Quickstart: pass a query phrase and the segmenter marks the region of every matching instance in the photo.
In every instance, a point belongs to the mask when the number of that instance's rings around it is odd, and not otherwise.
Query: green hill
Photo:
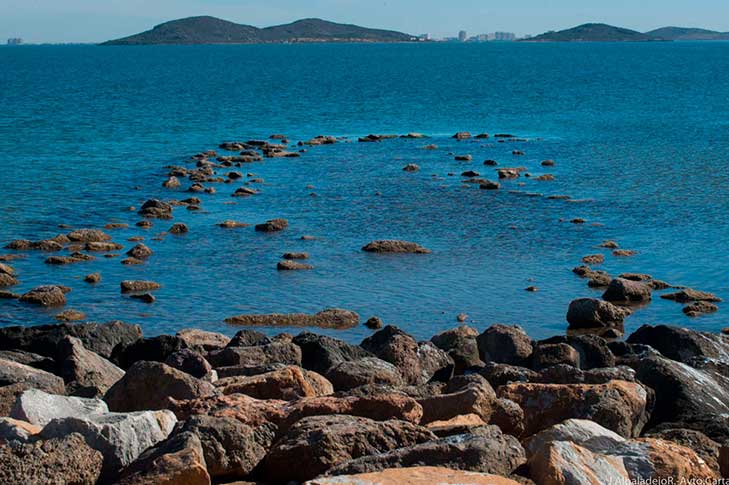
[[[207,16],[175,20],[158,25],[151,30],[123,38],[105,42],[104,45],[204,44],[288,43],[293,42],[409,42],[415,40],[414,36],[398,32],[360,27],[355,25],[339,24],[318,19],[305,19],[288,24],[260,29],[254,26],[239,24]]]
[[[548,32],[532,38],[528,40],[534,42],[639,42],[660,40],[653,37],[633,30],[597,23],[588,23],[572,28],[555,32]]]
[[[664,27],[645,33],[648,35],[659,39],[672,40],[729,40],[729,32],[721,32],[698,28],[672,27]]]

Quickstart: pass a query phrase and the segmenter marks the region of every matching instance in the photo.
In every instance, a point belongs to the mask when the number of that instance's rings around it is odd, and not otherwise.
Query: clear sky
[[[591,21],[608,23],[643,31],[668,25],[710,28],[714,30],[729,31],[729,0],[411,0],[0,0],[0,42],[7,38],[19,36],[30,42],[95,42],[121,37],[146,30],[163,21],[198,15],[212,15],[232,21],[261,27],[285,23],[301,18],[316,17],[332,21],[397,30],[413,34],[431,33],[436,36],[455,36],[459,30],[465,30],[470,34],[486,33],[498,30],[526,34],[537,34],[549,30],[558,30]]]

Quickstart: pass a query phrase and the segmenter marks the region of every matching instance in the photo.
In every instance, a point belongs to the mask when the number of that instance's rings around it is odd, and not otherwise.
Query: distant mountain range
[[[415,36],[399,32],[366,28],[354,25],[340,24],[317,19],[305,19],[288,24],[263,28],[239,24],[208,16],[202,16],[176,20],[157,25],[151,30],[127,37],[106,42],[102,45],[139,45],[162,44],[240,44],[338,42],[409,42],[417,40]]]
[[[589,23],[561,31],[552,31],[527,39],[533,42],[636,42],[659,41],[692,40],[729,40],[729,33],[725,33],[703,29],[676,27],[666,27],[643,33],[628,29],[600,23]]]

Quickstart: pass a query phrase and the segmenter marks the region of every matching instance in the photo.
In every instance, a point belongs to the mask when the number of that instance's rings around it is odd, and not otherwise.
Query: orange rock
[[[417,467],[390,469],[378,472],[353,475],[321,478],[308,481],[304,485],[342,485],[346,484],[367,485],[400,485],[404,484],[417,485],[429,485],[433,484],[446,485],[466,484],[471,485],[519,485],[516,481],[503,477],[489,474],[463,471],[439,467]]]
[[[433,429],[458,426],[481,426],[487,424],[478,414],[466,414],[464,415],[459,415],[447,420],[429,422],[426,426],[429,429]]]
[[[304,397],[315,397],[333,394],[332,384],[322,376],[314,372],[305,370],[297,366],[288,366],[284,368],[253,376],[237,376],[219,379],[214,385],[224,394],[245,394],[258,399],[276,399],[293,400]]]

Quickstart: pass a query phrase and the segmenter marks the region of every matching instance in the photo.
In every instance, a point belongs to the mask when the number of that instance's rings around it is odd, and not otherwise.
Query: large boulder
[[[66,390],[63,380],[59,377],[44,371],[22,364],[12,361],[0,358],[0,416],[7,416],[15,402],[17,397],[24,391],[30,389],[37,389],[55,394],[65,394]]]
[[[158,362],[140,361],[129,368],[125,375],[109,389],[104,398],[112,411],[121,412],[164,409],[168,407],[170,398],[178,400],[185,400],[197,398],[217,393],[215,388],[208,382],[195,378],[188,374]]]
[[[631,344],[638,344],[649,345],[670,359],[690,364],[694,358],[705,359],[718,359],[729,364],[729,339],[722,335],[700,332],[684,328],[662,325],[653,326],[649,325],[643,325],[627,338],[627,342]]]
[[[233,366],[262,366],[272,364],[301,365],[302,361],[302,355],[300,347],[292,343],[286,342],[274,342],[267,345],[259,345],[247,347],[229,347],[209,353],[207,357],[208,362],[215,368]]]
[[[507,478],[485,473],[461,471],[445,467],[425,466],[411,466],[413,467],[387,469],[377,472],[348,475],[342,475],[331,477],[321,477],[308,481],[304,485],[339,485],[346,484],[369,485],[399,485],[405,483],[412,485],[431,485],[435,483],[442,485],[519,485],[520,482]]]
[[[178,351],[168,356],[164,363],[169,366],[187,373],[196,378],[204,378],[210,375],[212,368],[208,361],[199,353],[189,348],[186,348]]]
[[[2,350],[0,353],[0,359],[3,359],[15,362],[52,373],[58,372],[58,370],[55,358],[53,358],[21,350]]]
[[[485,362],[491,362],[500,363],[518,366],[528,366],[531,355],[533,351],[532,341],[528,336],[520,327],[497,324],[490,327],[477,337],[478,347],[481,359]]]
[[[348,310],[332,308],[324,310],[313,315],[301,313],[285,314],[264,314],[242,315],[226,318],[225,322],[234,325],[273,327],[314,327],[330,329],[346,329],[354,327],[359,324],[359,314]]]
[[[573,347],[566,343],[560,343],[550,344],[540,343],[534,346],[534,351],[532,355],[532,369],[539,371],[557,365],[566,365],[579,368],[580,364],[580,355]]]
[[[577,351],[579,355],[579,368],[586,370],[599,368],[614,367],[616,364],[616,360],[614,355],[611,351],[606,340],[596,335],[591,335],[588,334],[584,335],[556,336],[538,342],[541,344],[553,344],[564,343],[569,345]]]
[[[247,477],[261,461],[272,444],[274,437],[273,428],[268,426],[262,426],[255,428],[245,425],[232,418],[226,417],[215,417],[198,415],[188,419],[180,429],[179,432],[190,432],[199,437],[208,473],[212,479],[241,479]]]
[[[19,395],[10,413],[11,418],[25,421],[37,426],[44,426],[54,419],[70,417],[84,417],[90,415],[108,413],[108,408],[105,402],[98,399],[90,399],[55,395],[31,388]]]
[[[655,392],[655,404],[648,427],[649,429],[663,423],[672,423],[672,427],[678,427],[698,430],[715,440],[722,441],[729,439],[729,389],[727,377],[711,368],[697,368],[657,355],[650,355],[637,359],[629,364],[636,370],[636,378]]]
[[[436,335],[431,338],[431,342],[440,349],[446,351],[453,360],[455,366],[454,370],[455,374],[462,374],[469,368],[484,365],[480,358],[477,340],[478,333],[474,328],[463,325],[456,328],[447,330]]]
[[[692,450],[668,441],[652,439],[641,439],[627,440],[589,421],[570,420],[538,433],[527,446],[531,475],[540,479],[540,484],[551,485],[563,485],[579,483],[613,483],[617,480],[627,483],[650,483],[667,480],[683,483],[693,480],[711,481],[719,476]]]
[[[183,329],[177,333],[177,337],[181,338],[186,343],[188,347],[200,352],[207,352],[224,348],[229,344],[231,339],[225,335],[219,333],[206,331],[192,328],[194,329]]]
[[[620,278],[615,278],[610,283],[602,296],[603,300],[619,303],[643,303],[652,300],[652,289],[647,283]]]
[[[485,422],[489,422],[492,414],[496,396],[493,389],[486,379],[478,375],[473,375],[458,388],[455,380],[451,381],[446,389],[446,393],[418,399],[418,403],[423,407],[423,414],[421,423],[425,424],[437,421],[446,421],[460,415],[474,414],[478,416]]]
[[[617,306],[609,302],[592,298],[581,298],[572,301],[569,306],[566,318],[569,324],[569,330],[586,331],[604,335],[607,331],[622,335],[624,331],[624,319],[632,313],[630,309]]]
[[[94,485],[100,477],[102,458],[102,454],[87,445],[83,436],[76,433],[48,440],[41,440],[26,444],[8,444],[0,445],[0,483],[9,484],[40,485],[49,483],[62,484]]]
[[[41,432],[41,436],[48,439],[63,437],[73,433],[81,434],[90,447],[101,452],[104,458],[102,472],[107,475],[115,472],[120,468],[131,463],[146,449],[167,438],[177,421],[172,411],[150,411],[131,413],[111,413],[81,417],[70,417],[55,419],[46,425]]]
[[[380,422],[358,417],[342,415],[318,416],[305,418],[294,424],[282,438],[276,442],[263,461],[263,476],[269,481],[305,481],[326,472],[337,465],[362,456],[378,454],[403,447],[432,440],[436,437],[426,429],[404,421],[390,421]]]
[[[104,395],[110,387],[123,377],[124,371],[106,359],[95,353],[85,349],[81,340],[74,337],[66,337],[60,342],[58,352],[58,362],[60,373],[64,380],[69,394],[84,397],[98,397]]]
[[[365,357],[357,360],[347,361],[343,361],[329,369],[326,373],[326,377],[332,384],[336,391],[347,391],[361,386],[370,385],[381,385],[397,387],[404,385],[404,381],[398,369],[393,365],[381,359],[374,357]]]
[[[516,438],[502,434],[497,426],[483,426],[474,429],[468,434],[455,435],[418,444],[401,446],[394,450],[375,454],[371,453],[360,458],[343,463],[329,471],[329,475],[339,475],[376,472],[390,468],[416,466],[424,464],[460,470],[475,471],[504,475],[508,475],[525,462],[524,450]]]
[[[234,394],[232,395],[213,395],[197,399],[180,401],[172,400],[170,408],[180,421],[188,420],[194,416],[208,416],[217,418],[234,419],[242,424],[254,427],[258,427],[272,423],[277,425],[285,420],[288,415],[285,401],[275,400],[259,400],[243,394]]]
[[[244,329],[237,332],[231,340],[225,345],[222,347],[245,347],[267,345],[272,342],[268,336],[261,332],[251,329]]]
[[[245,394],[258,399],[272,399],[293,400],[305,397],[315,397],[333,394],[332,384],[324,377],[312,371],[308,371],[296,366],[287,366],[280,369],[253,376],[241,376],[222,378],[215,382],[216,388],[224,394]]]
[[[326,375],[331,368],[343,362],[349,362],[368,357],[374,357],[371,353],[358,346],[351,345],[341,340],[330,337],[309,332],[304,332],[294,337],[292,342],[301,348],[301,365],[306,369],[311,370]]]
[[[660,427],[647,433],[644,437],[665,440],[678,444],[694,451],[701,458],[706,462],[707,466],[718,473],[720,472],[720,468],[719,464],[722,446],[702,433],[694,430],[668,427]]]
[[[140,339],[129,343],[117,346],[114,350],[111,358],[120,368],[127,369],[135,363],[139,361],[145,361],[164,362],[174,353],[188,347],[183,339],[175,336],[165,335],[161,335],[156,337]]]
[[[418,343],[411,336],[394,326],[389,325],[362,341],[361,347],[397,367],[407,383],[415,385],[423,384],[431,380],[447,380],[452,376],[454,364],[451,358],[443,351],[439,349],[429,342]]]
[[[500,387],[497,392],[498,396],[515,402],[524,410],[525,422],[525,436],[529,436],[553,425],[572,418],[592,420],[625,437],[639,436],[648,419],[649,411],[649,393],[638,383],[621,381],[611,381],[604,384],[550,384],[522,383],[510,384]]]
[[[120,322],[111,322],[106,324],[92,323],[47,325],[27,327],[17,326],[0,328],[0,350],[23,350],[50,357],[56,357],[60,341],[68,336],[78,338],[86,349],[96,353],[105,358],[110,358],[113,350],[117,345],[134,342],[142,337],[141,327]]]
[[[210,485],[211,481],[206,465],[200,440],[195,434],[188,432],[176,434],[152,448],[146,450],[132,463],[125,467],[120,473],[120,477],[116,484],[121,485],[171,484],[192,485]]]

